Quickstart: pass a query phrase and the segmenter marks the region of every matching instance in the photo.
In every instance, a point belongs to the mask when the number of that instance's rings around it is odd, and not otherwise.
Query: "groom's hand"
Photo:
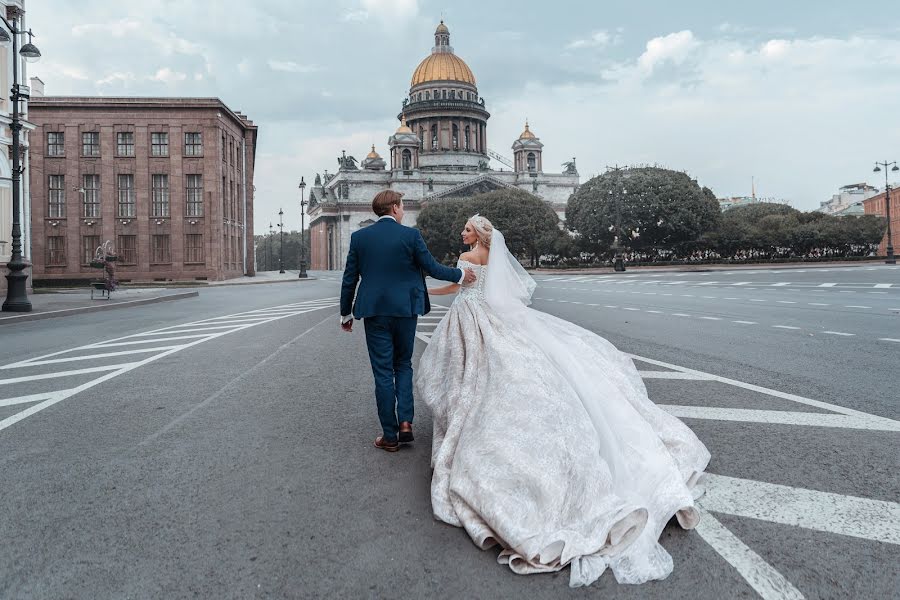
[[[344,331],[348,332],[352,332],[353,322],[352,318],[351,320],[341,324],[341,329]]]
[[[476,280],[476,276],[472,268],[466,268],[463,280],[465,284],[471,284]]]

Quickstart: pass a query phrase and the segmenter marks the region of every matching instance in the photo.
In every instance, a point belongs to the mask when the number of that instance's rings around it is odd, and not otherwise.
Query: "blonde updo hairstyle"
[[[493,226],[491,222],[486,218],[477,214],[468,220],[468,222],[472,227],[476,234],[478,242],[487,249],[490,249]]]

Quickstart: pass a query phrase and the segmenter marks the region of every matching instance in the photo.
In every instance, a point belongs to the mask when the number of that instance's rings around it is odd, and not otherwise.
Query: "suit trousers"
[[[417,316],[407,317],[373,316],[364,319],[367,346],[375,382],[377,410],[385,441],[394,441],[398,439],[399,423],[405,421],[412,422],[414,414],[412,357],[414,348]]]

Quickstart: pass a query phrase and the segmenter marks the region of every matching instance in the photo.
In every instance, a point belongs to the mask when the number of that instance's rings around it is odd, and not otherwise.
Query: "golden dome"
[[[525,129],[520,135],[519,139],[534,139],[537,137],[530,131],[528,122],[526,120]]]
[[[405,117],[402,122],[400,127],[396,130],[395,134],[414,134],[412,130],[407,126]],[[374,145],[373,150],[374,152]]]
[[[380,158],[380,155],[375,151],[375,147],[373,143],[371,152],[368,154],[366,158],[371,159],[375,159]]]
[[[463,60],[451,52],[440,52],[429,55],[417,67],[411,79],[411,86],[438,81],[450,81],[463,82],[475,86],[476,80],[471,70]]]

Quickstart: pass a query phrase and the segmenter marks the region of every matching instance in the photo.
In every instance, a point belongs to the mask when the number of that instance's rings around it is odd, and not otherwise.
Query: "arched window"
[[[421,126],[419,126],[419,133],[420,149],[424,149],[425,148],[424,143],[424,128]]]
[[[431,96],[430,91],[426,91],[425,94],[425,98],[426,100],[430,100]]]
[[[450,99],[455,99],[456,97],[456,92],[455,90],[451,90],[450,93]]]
[[[464,149],[467,151],[471,150],[470,149],[470,126],[466,124],[464,131]]]
[[[409,149],[404,149],[402,152],[402,169],[406,171],[411,170],[412,155]]]
[[[453,123],[452,128],[452,147],[455,151],[459,149],[459,129],[457,125]]]
[[[436,124],[433,124],[431,128],[431,146],[432,150],[438,150],[438,129]]]
[[[443,90],[442,91],[442,99],[447,99],[447,90],[445,89]]]
[[[527,156],[527,167],[530,172],[536,170],[536,158],[534,152],[529,152]]]

